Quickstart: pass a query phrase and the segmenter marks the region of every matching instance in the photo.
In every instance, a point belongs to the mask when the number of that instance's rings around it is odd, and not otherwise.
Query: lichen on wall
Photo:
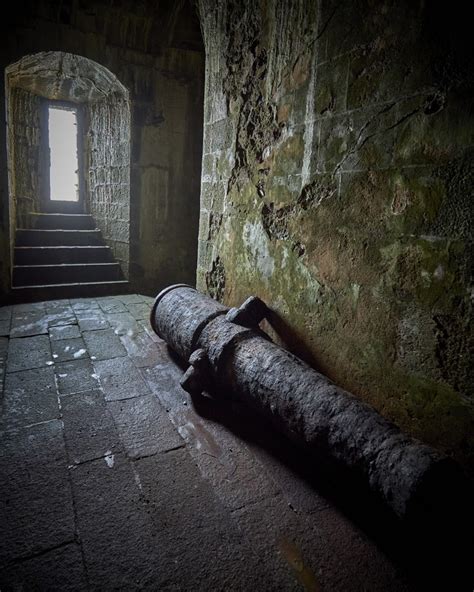
[[[207,64],[198,266],[198,287],[234,306],[253,293],[264,299],[273,310],[269,328],[275,338],[414,435],[450,453],[474,470],[472,372],[468,357],[472,347],[470,273],[472,266],[472,192],[474,123],[469,102],[474,82],[468,32],[461,17],[448,18],[432,4],[404,2],[273,0],[264,2],[199,0]]]

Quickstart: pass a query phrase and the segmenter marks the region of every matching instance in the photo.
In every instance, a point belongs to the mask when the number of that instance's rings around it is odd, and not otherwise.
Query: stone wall
[[[206,51],[205,119],[197,287],[233,306],[255,293],[272,306],[272,334],[343,387],[359,395],[406,431],[443,449],[474,469],[472,372],[469,360],[471,314],[469,272],[472,262],[472,207],[474,124],[471,107],[473,82],[468,16],[458,9],[440,10],[435,3],[420,2],[305,0],[254,2],[247,0],[199,0]]]
[[[130,218],[130,108],[128,99],[119,97],[90,104],[87,109],[87,131],[85,152],[87,157],[86,170],[88,177],[86,193],[89,202],[90,212],[96,221],[107,244],[111,249],[115,258],[120,264],[125,277],[129,278]]]
[[[131,117],[130,210],[130,279],[133,290],[154,294],[170,282],[194,282],[196,267],[202,134],[202,113],[204,70],[204,54],[197,15],[190,2],[182,0],[172,3],[158,3],[151,0],[140,0],[131,4],[123,0],[112,3],[104,0],[89,0],[79,3],[68,0],[59,4],[45,1],[35,2],[27,0],[11,6],[0,25],[3,40],[0,65],[3,69],[25,56],[44,51],[58,51],[86,57],[102,65],[118,78],[130,94]],[[10,268],[8,187],[5,116],[4,109],[0,109],[0,247],[0,296],[8,295],[10,284]],[[112,231],[117,239],[112,245],[118,258],[123,259],[123,234],[126,230],[122,211],[116,222],[121,227]],[[0,104],[5,104],[5,89],[0,85]]]
[[[41,101],[38,96],[20,88],[12,88],[8,109],[8,145],[10,153],[10,193],[16,196],[11,209],[10,216],[12,225],[24,226],[27,222],[29,213],[39,211],[40,205],[39,201],[41,182],[38,163],[40,162],[41,139],[40,128],[40,107]]]

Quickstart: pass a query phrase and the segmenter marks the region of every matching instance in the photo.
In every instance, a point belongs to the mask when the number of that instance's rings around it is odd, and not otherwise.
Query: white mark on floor
[[[74,353],[73,356],[74,358],[78,358],[82,356],[86,353],[86,350],[84,349],[80,349]]]
[[[111,451],[107,451],[106,456],[105,454],[104,459],[108,467],[111,468],[114,466],[114,454],[111,453]]]
[[[142,490],[142,485],[138,474],[134,469],[134,478],[137,485],[140,490]]]

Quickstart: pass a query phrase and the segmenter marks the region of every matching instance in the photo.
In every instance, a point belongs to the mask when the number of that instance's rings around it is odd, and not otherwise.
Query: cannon
[[[239,308],[228,308],[189,286],[180,284],[167,287],[156,298],[151,313],[151,327],[189,366],[181,381],[182,387],[193,395],[208,391],[238,399],[263,413],[284,434],[316,455],[344,468],[368,485],[369,489],[400,519],[410,520],[442,503],[443,492],[459,481],[461,472],[454,461],[431,447],[403,433],[370,406],[338,386],[297,357],[276,344],[260,329],[259,324],[268,313],[266,305],[256,297],[251,297]]]

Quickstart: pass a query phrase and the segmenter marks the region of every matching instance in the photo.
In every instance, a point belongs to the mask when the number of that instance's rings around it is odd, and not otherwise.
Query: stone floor
[[[159,338],[151,330],[148,319],[152,299],[137,294],[113,297],[55,301],[0,307],[0,350],[2,385],[2,413],[0,423],[0,591],[144,590],[227,591],[307,590],[314,591],[396,591],[413,589],[387,554],[305,476],[290,448],[268,426],[238,407],[203,398],[194,403],[178,384],[182,371]]]

